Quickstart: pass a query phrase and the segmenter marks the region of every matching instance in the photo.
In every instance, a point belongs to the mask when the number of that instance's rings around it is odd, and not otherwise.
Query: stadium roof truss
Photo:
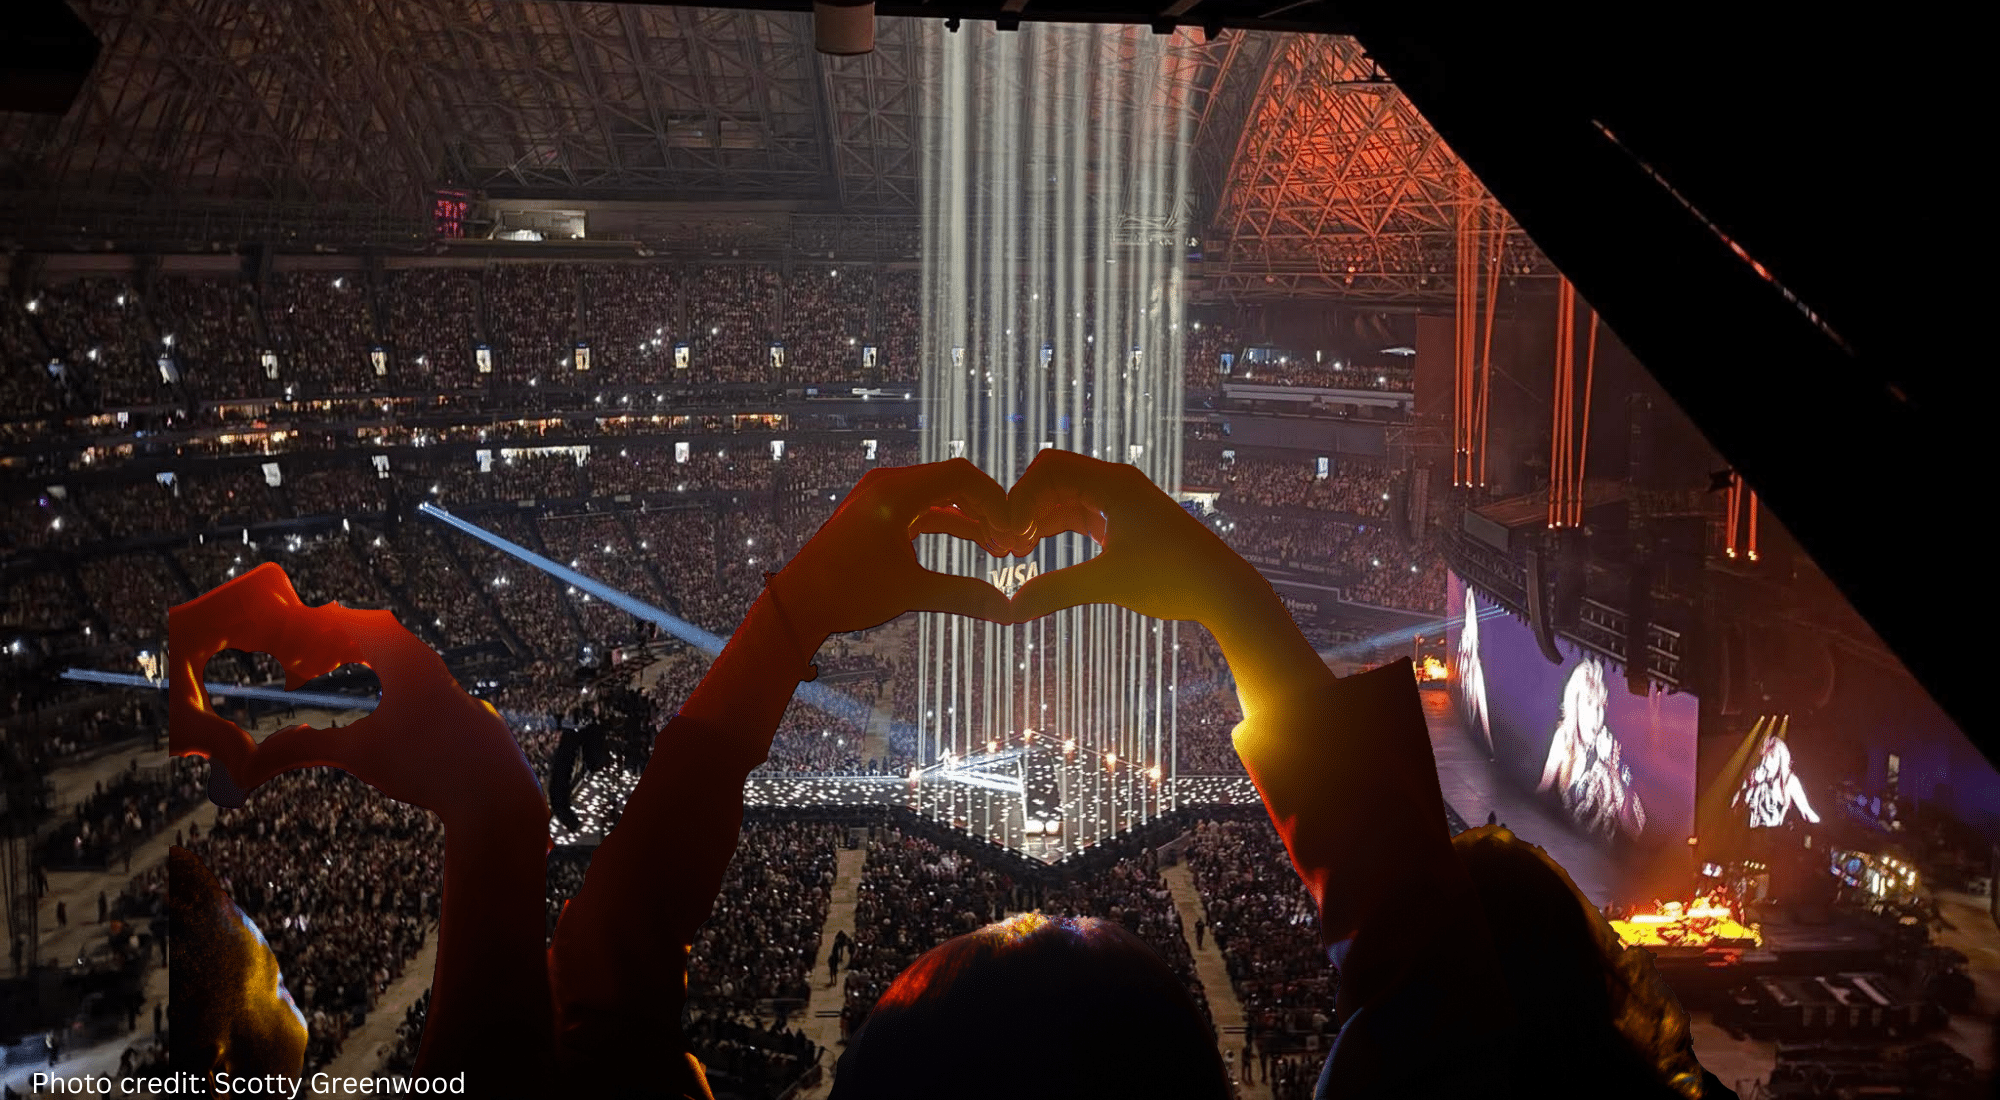
[[[1224,298],[1289,298],[1324,293],[1351,299],[1414,300],[1450,298],[1454,270],[1457,214],[1462,204],[1490,206],[1491,200],[1406,97],[1375,69],[1355,40],[1344,36],[1286,36],[1263,69],[1250,121],[1234,129],[1238,137],[1211,233],[1226,244],[1204,267],[1211,292]],[[1519,229],[1510,228],[1506,245],[1509,274],[1554,274]]]
[[[904,255],[917,237],[922,140],[938,20],[881,19],[873,54],[836,59],[813,52],[811,16],[795,11],[536,0],[74,0],[105,45],[97,72],[66,117],[0,116],[0,183],[18,214],[58,225],[125,225],[134,236],[178,211],[182,234],[212,230],[222,240],[274,235],[260,227],[285,224],[285,237],[419,241],[431,189],[457,185],[497,198],[768,205],[804,222],[788,232],[794,251]],[[1454,208],[1468,192],[1457,160],[1401,93],[1378,77],[1352,38],[1234,31],[1209,39],[1185,30],[1171,74],[1196,112],[1192,196],[1212,242],[1204,268],[1208,294],[1230,300],[1318,295],[1412,301],[1450,296]],[[1517,232],[1508,249],[1542,272],[1547,266]],[[91,218],[51,215],[95,203]]]

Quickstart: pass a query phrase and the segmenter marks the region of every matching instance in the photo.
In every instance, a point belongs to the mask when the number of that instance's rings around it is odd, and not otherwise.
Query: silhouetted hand
[[[201,754],[223,767],[236,788],[246,793],[282,771],[321,765],[343,768],[390,797],[435,811],[449,822],[470,810],[546,812],[535,778],[504,722],[490,704],[465,694],[435,651],[401,625],[390,611],[304,605],[279,565],[267,563],[169,611],[170,749],[174,755]],[[381,701],[371,714],[339,730],[293,725],[256,743],[247,732],[212,710],[202,681],[209,660],[224,648],[268,652],[285,668],[287,691],[349,663],[368,665],[382,685]]]
[[[1012,520],[1004,536],[1007,552],[1020,557],[1032,552],[1039,540],[1072,530],[1090,536],[1102,552],[1078,564],[1042,574],[1024,584],[1011,603],[1014,621],[1028,621],[1075,605],[1110,602],[1155,618],[1200,622],[1214,628],[1226,619],[1246,592],[1270,591],[1268,584],[1213,531],[1163,492],[1134,465],[1107,462],[1065,450],[1042,450],[1007,495]]]
[[[911,610],[945,612],[1004,622],[1010,614],[1006,597],[984,579],[939,574],[920,566],[912,542],[919,534],[940,533],[976,542],[993,554],[1002,553],[997,529],[1007,525],[1008,507],[1006,491],[968,460],[955,459],[944,462],[872,469],[786,567],[772,578],[770,586],[801,639],[812,645],[827,635],[877,626]]]

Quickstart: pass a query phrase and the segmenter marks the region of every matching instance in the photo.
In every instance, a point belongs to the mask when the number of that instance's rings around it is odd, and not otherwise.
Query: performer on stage
[[[1799,778],[1792,770],[1789,748],[1781,735],[1767,734],[1750,774],[1732,798],[1731,805],[1746,804],[1749,811],[1748,826],[1754,828],[1782,826],[1790,810],[1795,806],[1809,823],[1818,823],[1820,818],[1810,805]]]

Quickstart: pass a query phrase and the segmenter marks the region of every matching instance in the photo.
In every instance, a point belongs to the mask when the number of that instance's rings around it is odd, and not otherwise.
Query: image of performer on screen
[[[1468,586],[1465,590],[1465,620],[1459,642],[1459,677],[1467,720],[1476,726],[1484,740],[1489,759],[1495,755],[1479,642],[1479,610],[1473,590]]]
[[[1554,733],[1538,791],[1555,791],[1569,817],[1585,832],[1609,840],[1621,834],[1636,837],[1643,831],[1646,819],[1643,807],[1632,785],[1631,769],[1624,763],[1617,740],[1606,724],[1608,693],[1602,663],[1586,656],[1571,673],[1564,691],[1561,716]]]
[[[1758,754],[1756,762],[1731,801],[1732,807],[1742,804],[1748,807],[1748,826],[1752,828],[1775,828],[1781,826],[1794,805],[1809,823],[1818,823],[1820,819],[1809,803],[1800,780],[1792,768],[1789,748],[1781,736],[1767,734]]]

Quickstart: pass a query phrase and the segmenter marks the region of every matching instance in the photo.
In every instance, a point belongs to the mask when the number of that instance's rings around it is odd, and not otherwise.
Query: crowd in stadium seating
[[[591,345],[592,372],[602,383],[625,384],[662,381],[673,377],[673,346],[687,337],[679,302],[681,282],[674,268],[657,265],[588,266],[583,270],[584,332]]]
[[[1443,610],[1445,563],[1435,547],[1428,542],[1411,543],[1384,523],[1356,525],[1294,513],[1267,512],[1236,515],[1223,522],[1222,534],[1231,547],[1257,564],[1308,576],[1314,582],[1340,585],[1349,600],[1366,605],[1430,612]]]
[[[252,792],[242,810],[219,809],[213,830],[183,842],[215,873],[226,891],[257,923],[276,954],[287,984],[309,1024],[308,1069],[330,1062],[348,1032],[421,947],[438,915],[443,845],[443,825],[430,813],[389,799],[340,770],[324,769],[283,774]]]
[[[364,284],[360,277],[297,272],[275,274],[264,294],[264,316],[280,356],[281,380],[298,379],[318,393],[355,394],[383,388],[369,360],[369,351],[375,344],[375,324]]]
[[[1183,680],[1177,693],[1177,731],[1178,775],[1242,775],[1245,771],[1233,745],[1232,732],[1243,717],[1234,688],[1216,679],[1193,683]]]
[[[266,395],[281,392],[282,381],[268,377],[261,361],[254,297],[249,286],[239,281],[172,277],[157,280],[148,294],[146,306],[183,377],[196,392],[207,398]]]
[[[782,1001],[798,1012],[810,995],[807,977],[817,956],[834,877],[836,827],[824,823],[746,823],[710,917],[696,937],[689,961],[689,1007],[698,1013],[723,1017],[752,1015],[761,1003]]]
[[[164,379],[156,364],[159,345],[148,343],[141,320],[144,312],[137,294],[126,280],[111,278],[87,278],[30,293],[23,306],[49,355],[63,364],[73,387],[90,398],[88,404],[108,408],[154,405],[174,401],[175,387]]]
[[[486,591],[515,635],[545,660],[575,662],[581,655],[582,642],[561,584],[553,577],[480,541],[467,539],[452,542],[452,550],[471,574],[470,581]],[[531,537],[515,515],[488,517],[492,530],[501,537],[533,549]]]
[[[138,552],[80,562],[77,571],[87,597],[107,622],[109,644],[159,650],[165,638],[167,609],[186,596],[160,554],[154,552]]]
[[[921,272],[814,261],[779,269],[751,264],[578,264],[498,262],[484,267],[392,267],[378,274],[324,270],[277,271],[254,284],[231,276],[162,275],[142,296],[126,278],[85,278],[29,290],[0,322],[0,391],[15,396],[8,419],[55,410],[73,389],[77,407],[124,408],[199,400],[300,397],[545,386],[717,383],[733,385],[860,381],[888,384],[911,381],[921,372]],[[1211,321],[1187,332],[1185,367],[1196,390],[1213,390],[1222,353],[1241,350],[1227,326]],[[155,361],[163,352],[173,359],[186,384],[164,380]],[[574,347],[579,340],[591,347],[589,374],[575,370]],[[491,374],[479,371],[474,347],[490,344]],[[45,363],[64,361],[69,377],[51,381]],[[1094,324],[1095,305],[1084,295],[1081,324]],[[1018,324],[1027,324],[1034,309],[1023,294]],[[1388,378],[1386,388],[1406,388],[1406,370]],[[675,346],[687,345],[687,367],[675,366]],[[379,370],[370,357],[378,346],[386,353]],[[1365,385],[1390,368],[1369,368]],[[773,362],[772,344],[782,345],[782,362]],[[872,366],[863,360],[865,347],[876,348]]]
[[[135,757],[131,771],[116,776],[109,786],[99,780],[93,793],[77,804],[72,819],[60,823],[43,837],[41,863],[48,869],[107,869],[121,857],[129,864],[131,850],[205,797],[207,777],[206,761],[193,762],[191,766],[139,772]]]
[[[870,304],[874,294],[874,274],[867,269],[803,264],[794,269],[785,281],[781,336],[785,350],[787,377],[831,381],[862,379],[861,343],[871,339],[868,324]]]
[[[386,510],[388,505],[387,483],[371,468],[358,463],[328,464],[305,466],[291,462],[283,475],[283,488],[297,515],[337,515],[348,517],[377,514]]]
[[[1405,365],[1364,365],[1329,357],[1320,362],[1306,356],[1293,356],[1282,362],[1259,363],[1252,367],[1239,363],[1232,377],[1254,384],[1408,393],[1414,390],[1414,371]]]
[[[199,531],[225,525],[240,526],[269,516],[278,510],[262,472],[257,467],[239,465],[206,470],[199,477],[177,478],[174,487],[188,529]]]
[[[1194,396],[1216,392],[1225,377],[1221,372],[1221,361],[1224,354],[1240,354],[1242,347],[1230,326],[1213,322],[1192,324],[1184,340],[1184,381],[1190,397],[1190,408],[1198,404]]]
[[[1395,469],[1346,455],[1330,464],[1328,477],[1318,477],[1314,462],[1304,458],[1282,459],[1241,455],[1229,460],[1217,448],[1189,448],[1183,459],[1183,485],[1221,490],[1221,507],[1300,508],[1339,512],[1371,518],[1388,518],[1394,489],[1400,475]]]
[[[22,631],[64,631],[74,629],[81,618],[81,610],[63,576],[59,573],[21,571],[8,578],[5,587],[0,589],[0,630],[14,636]]]
[[[1383,564],[1358,574],[1349,592],[1352,600],[1358,603],[1407,610],[1441,613],[1445,610],[1446,565],[1442,557],[1428,546],[1421,546],[1413,551],[1404,549],[1393,557],[1376,558]],[[1405,557],[1415,557],[1414,561],[1404,564]]]
[[[882,271],[877,275],[878,345],[878,367],[882,382],[910,382],[921,375],[921,273],[913,270]]]
[[[852,1036],[896,976],[918,956],[946,940],[974,930],[1024,908],[1011,878],[928,841],[889,829],[869,843],[857,896],[854,944],[844,988],[842,1034]]]
[[[1210,931],[1221,950],[1248,1024],[1254,1024],[1260,1044],[1272,1049],[1298,1048],[1308,1037],[1329,1035],[1335,975],[1317,941],[1315,908],[1293,869],[1280,838],[1268,820],[1260,816],[1252,820],[1204,821],[1195,827],[1186,855],[1207,916]]]
[[[190,521],[184,509],[180,507],[175,488],[171,485],[153,478],[101,484],[84,489],[82,503],[102,531],[124,537],[177,532],[186,529]]]
[[[766,382],[781,377],[770,361],[771,323],[774,312],[777,274],[768,268],[738,265],[713,265],[695,270],[688,288],[690,317],[697,330],[692,341],[690,374],[696,379],[729,382]]]
[[[382,296],[387,323],[386,338],[391,352],[387,388],[450,390],[479,384],[472,351],[480,338],[477,311],[479,288],[477,273],[461,269],[425,268],[390,271]]]
[[[795,700],[784,716],[776,733],[768,761],[757,769],[757,774],[850,774],[865,771],[867,767],[861,757],[862,731],[851,724]]]
[[[0,400],[9,420],[56,413],[64,406],[66,396],[62,386],[47,373],[48,357],[26,314],[12,300],[0,302]]]
[[[574,351],[577,295],[577,270],[565,265],[525,264],[500,264],[487,272],[483,285],[486,309],[495,344],[492,371],[515,385],[525,385],[528,380],[574,370]]]

